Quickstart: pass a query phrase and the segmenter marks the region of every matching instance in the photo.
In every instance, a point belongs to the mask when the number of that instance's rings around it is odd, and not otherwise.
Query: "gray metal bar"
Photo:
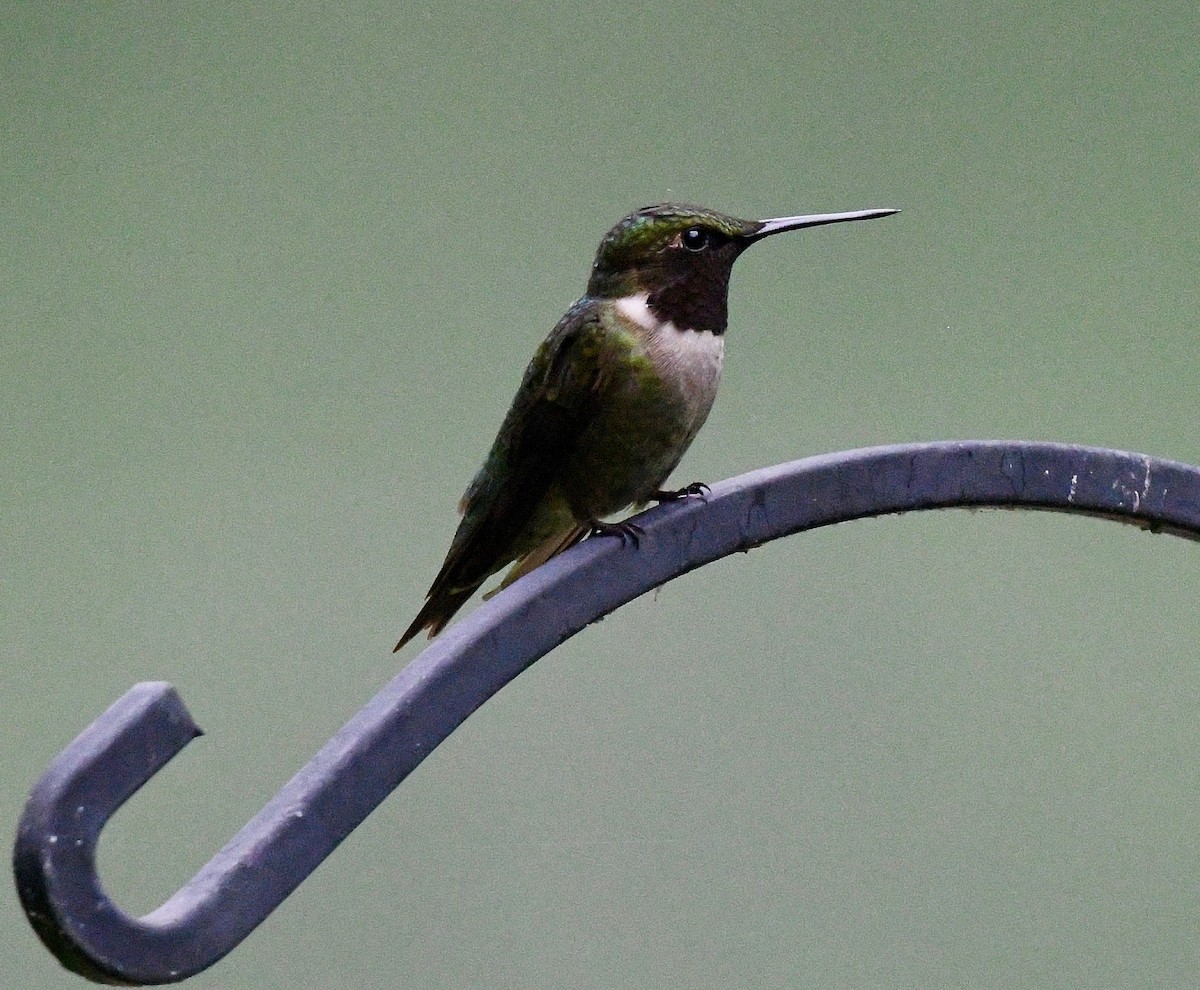
[[[101,829],[118,807],[200,732],[172,686],[145,682],[131,689],[56,758],[33,789],[19,826],[13,858],[18,891],[31,925],[64,966],[96,982],[144,985],[180,981],[214,964],[258,926],[421,761],[474,711],[531,664],[591,622],[671,579],[719,558],[798,532],[866,516],[935,508],[995,506],[1088,514],[1200,540],[1200,468],[1131,453],[1048,443],[967,441],[891,446],[821,456],[759,470],[713,485],[707,497],[684,499],[649,510],[637,519],[644,533],[636,546],[614,539],[591,539],[544,565],[443,633],[373,699],[206,865],[160,908],[138,919],[126,915],[107,897],[96,870],[95,852]]]

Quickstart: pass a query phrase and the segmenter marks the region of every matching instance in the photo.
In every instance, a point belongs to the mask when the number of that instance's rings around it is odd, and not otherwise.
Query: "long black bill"
[[[885,217],[899,213],[899,209],[869,209],[865,210],[838,213],[818,214],[776,218],[763,221],[759,229],[747,237],[748,241],[753,242],[776,233],[804,228],[836,223]]]

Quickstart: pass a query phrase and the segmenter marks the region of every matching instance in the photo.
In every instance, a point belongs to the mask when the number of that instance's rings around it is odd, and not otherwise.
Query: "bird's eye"
[[[708,231],[701,227],[694,226],[686,229],[682,235],[682,243],[685,248],[690,251],[697,252],[701,251],[708,246],[710,240]]]

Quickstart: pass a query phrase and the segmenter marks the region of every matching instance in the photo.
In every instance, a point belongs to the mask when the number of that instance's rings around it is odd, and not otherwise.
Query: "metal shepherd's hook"
[[[64,966],[96,982],[144,985],[184,980],[218,961],[259,925],[430,752],[491,696],[555,646],[622,604],[694,568],[792,533],[862,517],[924,509],[981,506],[1055,510],[1097,516],[1200,540],[1200,468],[1124,452],[1047,443],[967,441],[880,447],[811,458],[753,472],[712,486],[709,496],[664,504],[638,517],[644,536],[636,548],[616,540],[590,540],[544,565],[449,629],[381,691],[206,865],[160,908],[140,918],[129,917],[108,898],[95,868],[100,831],[119,807],[200,732],[171,685],[145,682],[131,689],[60,754],[33,789],[19,826],[13,859],[19,896],[32,926]]]

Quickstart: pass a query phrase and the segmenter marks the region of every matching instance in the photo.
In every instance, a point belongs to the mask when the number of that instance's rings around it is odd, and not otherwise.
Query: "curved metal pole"
[[[789,534],[865,516],[934,508],[981,506],[1045,509],[1095,515],[1200,540],[1200,468],[1119,451],[1045,443],[968,441],[882,447],[815,457],[749,473],[714,485],[708,497],[683,500],[652,509],[638,519],[645,534],[636,548],[611,539],[592,539],[546,564],[445,632],[380,692],[206,865],[160,908],[138,919],[126,915],[107,897],[96,870],[95,851],[101,829],[118,807],[200,732],[170,684],[145,682],[131,689],[56,758],[33,790],[19,827],[13,860],[20,898],[33,927],[64,966],[94,981],[146,985],[182,980],[210,966],[236,946],[446,737],[497,691],[561,642],[622,604],[692,569]]]

